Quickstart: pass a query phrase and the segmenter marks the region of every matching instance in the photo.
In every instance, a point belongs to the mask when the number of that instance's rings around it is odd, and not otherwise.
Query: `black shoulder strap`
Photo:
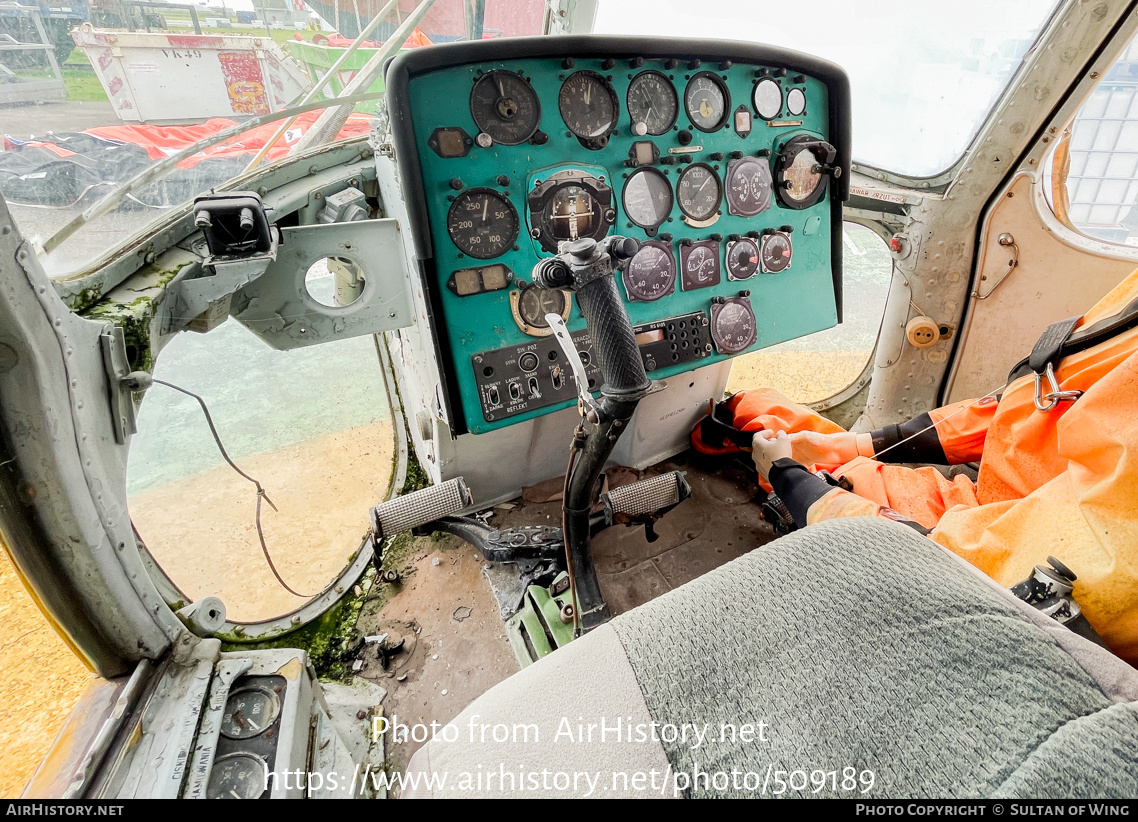
[[[1020,361],[1010,372],[1007,380],[1008,384],[1024,375],[1043,373],[1048,363],[1054,365],[1064,357],[1089,349],[1111,338],[1138,326],[1138,299],[1135,299],[1117,314],[1071,334],[1071,330],[1078,318],[1070,318],[1048,326],[1028,357]]]

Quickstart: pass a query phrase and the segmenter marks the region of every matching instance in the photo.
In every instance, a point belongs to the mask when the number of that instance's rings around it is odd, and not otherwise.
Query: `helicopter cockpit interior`
[[[932,160],[907,143],[890,169],[857,153],[862,123],[873,153],[884,131],[922,133],[857,89],[905,86],[904,99],[930,113],[952,95],[917,102],[934,73],[910,86],[791,47],[730,36],[658,36],[659,18],[621,35],[606,29],[596,1],[519,2],[522,31],[506,31],[505,1],[434,3],[390,3],[357,21],[352,52],[379,30],[387,34],[363,66],[338,76],[345,53],[304,98],[165,152],[104,195],[82,195],[40,232],[30,231],[30,203],[0,203],[0,538],[39,610],[96,676],[28,785],[24,797],[74,799],[593,795],[595,784],[526,786],[534,773],[602,774],[608,796],[645,796],[615,774],[668,772],[668,796],[1135,796],[1138,680],[1129,664],[1006,591],[1033,567],[975,568],[921,533],[879,516],[800,525],[751,460],[749,432],[730,456],[692,450],[693,430],[740,384],[732,369],[757,353],[798,341],[805,372],[829,366],[809,341],[855,320],[877,330],[848,377],[806,405],[835,428],[867,433],[991,391],[1054,321],[1087,311],[1138,266],[1133,244],[1086,236],[1057,213],[1075,208],[1063,185],[1081,134],[1069,125],[1138,32],[1138,10],[1124,2],[1024,2],[1035,15],[1029,33],[997,48],[977,37],[957,94],[976,110],[928,137]],[[351,452],[363,468],[325,485],[368,500],[342,524],[297,493],[285,499],[304,512],[286,565],[274,546],[274,462],[224,424],[229,391],[251,418],[269,418],[290,400],[233,360],[235,328],[302,374],[293,391],[389,409],[390,443]],[[242,537],[273,575],[255,583],[223,549],[235,528],[209,519],[211,479],[135,496],[144,466],[182,448],[182,424],[143,416],[179,391],[218,469],[244,489]],[[546,746],[484,737],[520,722],[548,741],[571,719],[718,732],[703,752],[684,737]],[[849,289],[843,275],[865,252],[849,238],[854,226],[888,259],[880,306],[867,309],[860,267]],[[315,592],[302,594],[287,582],[333,531],[338,548]],[[227,593],[188,583],[163,543],[186,543]],[[515,773],[467,788],[430,780],[508,762]],[[227,592],[268,587],[288,607],[245,611]],[[198,343],[194,389],[171,368],[185,339]],[[316,474],[329,450],[294,454],[289,472]],[[977,481],[980,458],[943,470],[944,482]],[[338,448],[362,429],[315,425]],[[780,791],[761,779],[764,759],[783,766]],[[465,742],[415,731],[454,722]],[[717,784],[736,765],[763,783]],[[327,294],[313,291],[312,270],[321,266]],[[183,527],[193,503],[202,529]]]

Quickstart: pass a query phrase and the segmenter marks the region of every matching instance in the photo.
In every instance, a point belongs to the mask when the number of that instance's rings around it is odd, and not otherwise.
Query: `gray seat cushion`
[[[595,767],[600,795],[623,787],[618,773],[664,761],[672,792],[685,796],[755,796],[781,789],[788,796],[889,797],[1138,797],[1138,672],[1024,605],[958,558],[904,526],[875,518],[824,522],[776,541],[627,614],[508,680],[471,705],[457,721],[476,713],[483,722],[510,722],[535,700],[542,701],[543,737],[525,749],[525,768]],[[561,723],[615,722],[622,715],[705,730],[701,745],[690,738],[642,742],[618,755],[603,744],[589,751],[551,743]],[[418,770],[499,769],[504,748],[430,743],[411,763]],[[522,788],[512,794],[564,796],[573,791]],[[756,727],[746,740],[737,731],[746,723]],[[615,793],[654,795],[647,789]]]

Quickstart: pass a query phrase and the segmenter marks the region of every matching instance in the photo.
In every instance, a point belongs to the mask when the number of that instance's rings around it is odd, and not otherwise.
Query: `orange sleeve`
[[[979,461],[982,455],[987,433],[999,403],[995,397],[987,397],[980,400],[964,400],[929,412],[930,419],[934,425],[948,464],[953,465]]]

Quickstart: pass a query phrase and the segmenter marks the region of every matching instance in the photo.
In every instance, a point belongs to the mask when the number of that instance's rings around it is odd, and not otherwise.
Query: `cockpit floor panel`
[[[681,470],[692,489],[692,496],[654,523],[655,539],[651,541],[643,525],[615,526],[600,533],[590,545],[601,588],[613,614],[623,613],[747,553],[775,538],[774,530],[759,516],[760,506],[754,499],[761,493],[752,475],[734,461],[721,458],[707,458],[691,451],[653,467],[650,474]]]
[[[450,535],[408,539],[389,551],[383,567],[400,572],[399,583],[379,583],[363,609],[356,627],[363,638],[388,635],[387,645],[403,643],[402,650],[389,656],[386,668],[382,667],[377,642],[365,642],[358,655],[363,664],[357,673],[387,689],[382,711],[389,720],[409,725],[448,722],[471,701],[518,669],[493,592],[482,570],[487,563],[474,547]],[[776,538],[773,530],[759,517],[758,490],[752,473],[731,460],[708,458],[690,451],[641,473],[619,468],[609,472],[610,483],[617,484],[672,470],[684,471],[693,495],[655,523],[656,540],[649,541],[643,524],[615,525],[600,533],[592,543],[601,586],[612,612],[616,615],[661,595]],[[550,500],[559,484],[551,481],[534,489],[524,497],[491,509],[490,525],[501,528],[527,524],[560,525],[561,500]],[[401,771],[420,744],[410,741],[387,746],[390,766]]]

